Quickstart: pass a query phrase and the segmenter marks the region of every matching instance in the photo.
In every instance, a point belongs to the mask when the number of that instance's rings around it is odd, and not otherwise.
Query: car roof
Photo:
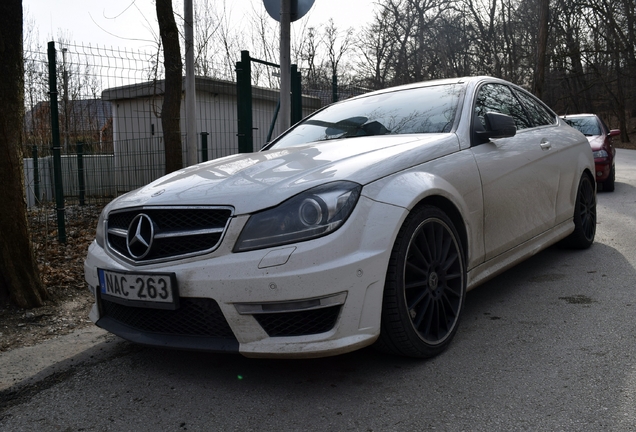
[[[467,76],[463,77],[438,79],[430,80],[390,87],[389,88],[372,91],[346,100],[356,99],[398,91],[435,86],[453,84],[460,84],[464,85],[475,84],[482,81],[497,82],[510,85],[521,88],[513,83],[512,83],[502,79],[489,76]]]

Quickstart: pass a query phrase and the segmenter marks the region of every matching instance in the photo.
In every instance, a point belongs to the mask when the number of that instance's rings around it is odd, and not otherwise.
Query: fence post
[[[252,115],[252,101],[251,78],[251,61],[249,51],[241,51],[241,61],[236,63],[237,83],[237,92],[238,146],[239,153],[246,153],[253,152]]]
[[[85,206],[85,182],[83,162],[83,143],[78,141],[76,145],[77,147],[77,163],[78,175],[79,197],[79,202],[80,206]]]
[[[61,244],[66,242],[65,223],[65,215],[63,189],[61,162],[61,153],[59,127],[56,73],[56,55],[55,44],[52,40],[48,45],[49,79],[49,89],[50,103],[51,123],[54,166],[55,196],[56,202],[58,233],[58,240]]]
[[[338,102],[338,86],[337,75],[333,73],[332,78],[332,103]]]
[[[34,183],[34,187],[35,205],[38,206],[40,205],[40,193],[39,188],[40,184],[39,177],[38,154],[38,150],[36,145],[33,145],[32,150],[33,169]]]
[[[272,121],[271,120],[270,126],[266,140],[266,144],[267,143],[271,142],[271,140],[277,119],[280,109],[280,97],[279,97]]]
[[[58,240],[61,244],[66,242],[65,223],[65,215],[62,175],[61,160],[61,148],[59,145],[52,147],[53,155],[54,183],[54,187],[56,203],[58,234]]]
[[[208,155],[207,138],[209,134],[208,132],[201,132],[201,161],[204,162],[208,161]]]
[[[301,73],[297,69],[297,65],[293,64],[291,66],[291,126],[297,123],[303,118],[302,111],[302,96]]]

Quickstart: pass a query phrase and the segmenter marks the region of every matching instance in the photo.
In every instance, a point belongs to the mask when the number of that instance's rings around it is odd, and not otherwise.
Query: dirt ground
[[[41,275],[51,297],[45,306],[29,310],[20,309],[12,306],[0,306],[0,352],[24,346],[28,346],[69,333],[79,328],[95,325],[87,318],[93,301],[85,283],[83,273],[83,262],[89,245],[94,238],[97,221],[102,206],[66,207],[67,226],[66,224],[67,242],[62,244],[57,241],[57,224],[54,210],[50,208],[40,209],[29,212],[29,219],[35,252]],[[620,143],[616,146],[620,148],[636,149],[636,135],[632,135],[632,143]]]
[[[57,239],[57,222],[55,212],[52,208],[43,208],[29,211],[28,217],[34,249],[41,277],[51,297],[43,307],[27,310],[21,309],[10,305],[0,306],[0,352],[24,346],[30,346],[46,340],[66,334],[83,327],[94,325],[87,317],[93,301],[83,277],[83,263],[89,244],[94,239],[97,220],[102,207],[90,206],[66,207],[66,243],[59,243]]]

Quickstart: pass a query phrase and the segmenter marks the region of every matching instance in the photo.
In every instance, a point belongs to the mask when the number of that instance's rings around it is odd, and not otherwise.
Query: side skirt
[[[468,271],[467,291],[472,289],[534,255],[568,236],[574,229],[574,224],[572,218],[553,228],[494,258]]]

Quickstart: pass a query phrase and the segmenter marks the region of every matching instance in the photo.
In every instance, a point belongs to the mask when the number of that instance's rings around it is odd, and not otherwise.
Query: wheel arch
[[[407,171],[383,178],[364,187],[363,194],[373,200],[404,208],[409,214],[418,206],[428,204],[436,206],[446,213],[454,224],[461,242],[468,270],[483,262],[484,254],[483,231],[483,194],[479,172],[475,160],[470,152],[460,151],[446,158],[435,160]]]
[[[436,207],[443,211],[451,220],[458,234],[462,246],[464,262],[468,265],[468,252],[469,248],[468,239],[468,235],[464,219],[461,213],[454,203],[444,196],[438,195],[431,195],[424,198],[414,206],[413,211],[417,208],[426,205],[431,205]]]
[[[598,185],[596,181],[595,170],[588,167],[587,167],[582,170],[581,175],[580,174],[576,180],[575,185],[573,189],[573,202],[574,204],[576,200],[576,196],[578,189],[578,185],[582,176],[587,176],[590,180],[591,181],[595,191],[595,194],[598,190]]]

